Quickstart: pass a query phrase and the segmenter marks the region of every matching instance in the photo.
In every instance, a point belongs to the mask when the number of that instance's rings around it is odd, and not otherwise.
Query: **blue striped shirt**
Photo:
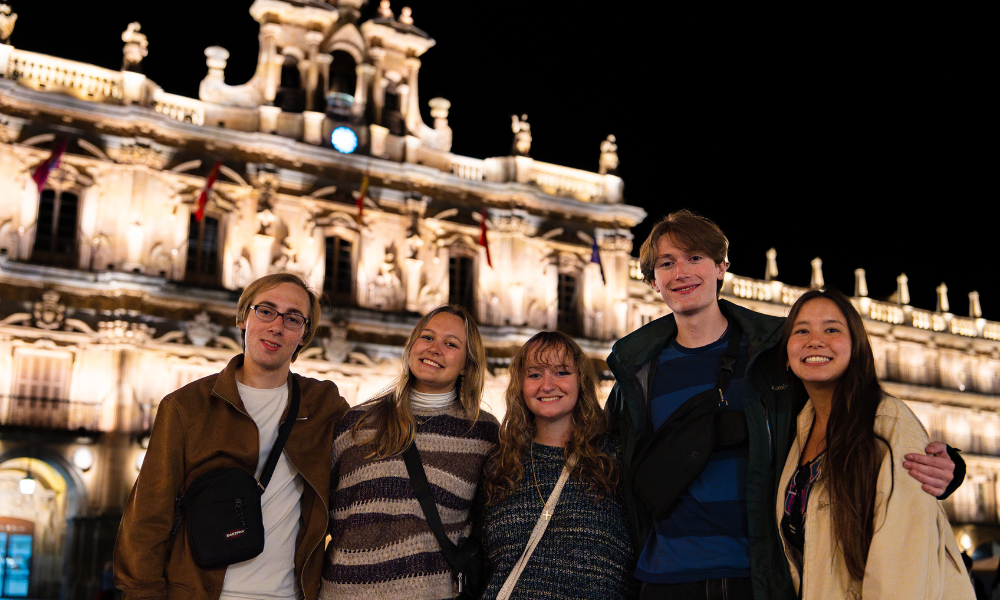
[[[711,454],[708,465],[683,494],[667,519],[655,523],[637,565],[636,578],[653,583],[680,583],[730,577],[750,577],[746,500],[747,446],[743,444],[733,449],[717,449]],[[663,424],[675,410],[694,395],[715,386],[721,355],[725,352],[729,339],[728,333],[718,341],[702,348],[689,349],[672,342],[659,356],[650,406],[653,429]],[[743,336],[733,375],[725,394],[730,410],[743,411],[742,386],[748,360],[748,340]],[[664,477],[670,477],[670,465],[664,465]]]

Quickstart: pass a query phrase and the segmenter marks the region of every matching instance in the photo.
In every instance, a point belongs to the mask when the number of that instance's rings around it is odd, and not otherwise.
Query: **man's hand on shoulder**
[[[939,441],[933,441],[925,449],[926,454],[913,453],[905,455],[905,461],[902,466],[909,471],[910,476],[922,483],[922,489],[927,493],[935,497],[939,497],[943,495],[954,478],[956,465],[949,454],[947,445]]]

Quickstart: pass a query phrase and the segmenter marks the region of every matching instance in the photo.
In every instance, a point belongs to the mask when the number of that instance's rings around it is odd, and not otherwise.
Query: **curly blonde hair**
[[[523,384],[528,368],[537,366],[550,367],[565,363],[575,366],[579,385],[579,395],[572,413],[572,430],[565,451],[566,458],[575,453],[581,457],[571,474],[588,484],[588,491],[598,499],[613,494],[619,478],[619,468],[614,460],[601,450],[601,443],[608,430],[608,420],[597,399],[597,377],[592,362],[572,338],[558,331],[543,331],[530,338],[516,353],[509,368],[510,383],[505,393],[506,414],[500,427],[498,448],[489,458],[484,468],[484,487],[488,504],[496,504],[514,492],[519,485],[524,474],[524,459],[528,454],[536,432],[535,417],[527,408],[523,392]]]

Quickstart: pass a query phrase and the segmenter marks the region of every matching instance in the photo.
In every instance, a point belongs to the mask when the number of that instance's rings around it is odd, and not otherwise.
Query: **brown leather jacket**
[[[235,356],[221,373],[190,383],[165,397],[160,404],[142,468],[126,504],[116,543],[114,567],[116,584],[124,593],[124,599],[219,599],[227,569],[202,569],[195,564],[188,545],[185,526],[173,537],[175,497],[200,476],[216,468],[241,467],[254,474],[258,461],[258,431],[238,394],[235,374],[245,358],[241,355]],[[323,558],[323,545],[327,530],[333,429],[349,407],[334,383],[297,376],[301,392],[298,416],[283,450],[305,481],[301,505],[302,516],[294,558],[296,578],[306,599],[311,600],[317,597]]]

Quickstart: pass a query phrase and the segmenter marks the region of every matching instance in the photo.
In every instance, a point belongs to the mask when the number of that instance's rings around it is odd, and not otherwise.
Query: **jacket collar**
[[[228,402],[244,414],[249,414],[238,392],[236,374],[244,362],[244,354],[241,353],[233,357],[224,369],[219,373],[212,391],[213,395],[217,396]],[[297,416],[297,420],[302,420],[308,418],[308,408],[303,398],[300,395],[300,402]],[[294,375],[290,370],[287,382],[291,392],[291,380]],[[283,421],[287,412],[287,406],[281,420]]]
[[[677,331],[675,316],[671,313],[644,326],[621,339],[613,346],[611,356],[631,373],[644,364],[656,358],[667,344],[676,337]],[[726,300],[719,299],[720,312],[728,319],[738,321],[751,345],[751,354],[772,347],[780,341],[783,318],[763,314],[744,308]]]

